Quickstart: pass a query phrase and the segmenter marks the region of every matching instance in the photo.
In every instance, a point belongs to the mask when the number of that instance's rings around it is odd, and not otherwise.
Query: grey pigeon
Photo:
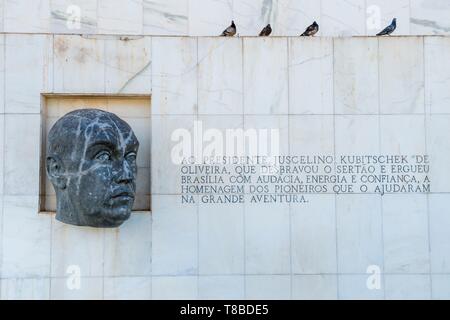
[[[396,18],[394,18],[391,24],[384,29],[379,33],[378,32],[377,36],[389,35],[395,31],[397,25],[396,24]]]
[[[259,35],[260,36],[269,36],[271,34],[272,30],[271,26],[269,23],[267,26],[263,28]]]
[[[319,26],[315,20],[312,24],[306,29],[304,33],[299,36],[314,36],[319,30]]]
[[[235,35],[236,33],[236,26],[233,20],[231,24],[231,25],[225,29],[221,35],[222,36],[227,36],[231,37]]]

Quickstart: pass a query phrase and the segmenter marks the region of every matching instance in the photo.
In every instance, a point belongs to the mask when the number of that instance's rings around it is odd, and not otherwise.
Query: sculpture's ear
[[[58,156],[52,155],[54,156],[48,156],[46,159],[46,166],[47,174],[54,186],[60,189],[65,189],[67,185],[67,180],[64,174],[65,171],[63,162],[61,160]]]

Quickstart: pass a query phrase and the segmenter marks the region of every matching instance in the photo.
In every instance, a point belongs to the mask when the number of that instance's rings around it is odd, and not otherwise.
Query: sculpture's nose
[[[129,183],[133,181],[133,173],[132,169],[126,160],[122,161],[118,164],[118,171],[116,175],[116,181],[119,183]]]

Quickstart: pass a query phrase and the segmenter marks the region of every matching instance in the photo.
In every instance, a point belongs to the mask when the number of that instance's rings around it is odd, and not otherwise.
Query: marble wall
[[[320,36],[351,36],[374,35],[392,20],[394,16],[398,18],[397,35],[450,35],[450,23],[448,18],[450,11],[450,3],[446,0],[41,0],[37,1],[23,0],[0,0],[0,31],[16,33],[122,34],[212,36],[219,35],[233,18],[238,26],[238,33],[243,36],[255,36],[268,23],[272,24],[274,30],[273,34],[279,36],[298,36],[314,20],[318,21],[321,27]]]
[[[0,294],[2,299],[128,299],[207,298],[324,299],[374,298],[379,299],[410,298],[450,298],[450,204],[449,76],[450,39],[446,37],[336,38],[277,38],[142,37],[0,34],[0,171]],[[344,154],[348,153],[401,154],[430,154],[432,191],[428,194],[339,194],[311,195],[307,204],[180,204],[180,168],[171,161],[171,132],[178,128],[193,130],[194,120],[201,120],[206,128],[274,128],[280,130],[282,151],[291,154]],[[39,213],[40,142],[44,94],[151,94],[151,182],[152,212],[136,212],[120,229],[100,230],[68,226],[57,222],[51,214]],[[369,290],[366,285],[369,265],[378,265],[383,273],[380,290]],[[72,291],[68,285],[75,265],[81,273],[81,287]],[[170,0],[166,6],[182,10]],[[125,21],[130,31],[135,27],[132,21]]]

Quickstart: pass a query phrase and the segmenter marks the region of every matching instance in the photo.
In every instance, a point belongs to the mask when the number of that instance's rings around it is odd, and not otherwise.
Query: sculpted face
[[[137,167],[136,160],[139,143],[130,126],[114,114],[94,109],[76,110],[66,115],[57,122],[51,130],[48,139],[47,166],[47,173],[55,188],[57,196],[57,219],[66,223],[83,226],[100,227],[117,227],[130,217],[135,197]]]

